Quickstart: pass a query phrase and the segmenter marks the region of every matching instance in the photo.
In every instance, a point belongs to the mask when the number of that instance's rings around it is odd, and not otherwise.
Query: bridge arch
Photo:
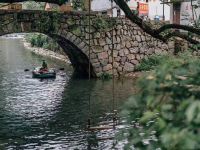
[[[31,13],[31,11],[20,12],[8,11],[2,11],[1,9],[0,16],[0,36],[7,35],[5,34],[20,33],[41,33],[46,35],[50,37],[59,44],[70,60],[74,69],[75,74],[76,74],[82,77],[88,77],[89,71],[89,65],[90,63],[90,71],[91,77],[96,77],[96,74],[91,63],[90,61],[89,63],[88,53],[89,46],[85,43],[77,36],[76,35],[61,28],[60,27],[58,23],[54,24],[53,20],[55,19],[54,13],[48,12],[44,12],[44,14],[40,14],[40,11],[35,11],[35,13]]]

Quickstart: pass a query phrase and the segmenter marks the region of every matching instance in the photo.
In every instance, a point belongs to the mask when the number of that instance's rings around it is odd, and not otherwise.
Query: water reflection
[[[46,59],[49,65],[55,67],[53,68],[65,67],[67,72],[59,71],[56,80],[45,80],[41,81],[36,79],[31,79],[31,72],[24,72],[25,68],[30,68],[40,65],[42,58],[24,49],[20,40],[16,39],[9,40],[7,39],[1,39],[0,42],[0,104],[0,149],[111,149],[116,142],[108,137],[114,137],[115,130],[98,131],[92,132],[86,130],[88,118],[91,118],[91,124],[95,126],[107,122],[112,123],[113,117],[113,109],[120,109],[120,107],[129,96],[135,90],[133,86],[134,81],[130,80],[115,80],[115,100],[113,103],[112,94],[112,81],[89,80],[75,79],[70,78],[72,72],[70,68],[61,62],[49,59]],[[108,140],[103,140],[104,136]],[[102,140],[98,138],[102,136]]]

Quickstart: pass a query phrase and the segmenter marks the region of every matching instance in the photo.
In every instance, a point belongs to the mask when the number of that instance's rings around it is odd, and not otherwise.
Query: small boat
[[[35,68],[32,72],[33,78],[56,78],[56,73],[54,69],[42,69],[39,67],[37,68]]]

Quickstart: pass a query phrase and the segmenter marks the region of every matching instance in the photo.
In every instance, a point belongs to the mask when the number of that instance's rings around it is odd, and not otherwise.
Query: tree
[[[44,10],[45,4],[46,3],[38,2],[40,3],[32,2],[28,1],[28,2],[23,3],[23,8],[31,10]]]
[[[157,29],[155,29],[150,25],[146,23],[140,18],[135,14],[134,14],[128,6],[125,0],[114,0],[117,5],[123,10],[127,18],[131,20],[132,22],[136,24],[147,33],[154,37],[155,38],[159,39],[165,42],[171,38],[172,37],[179,37],[188,41],[191,43],[196,44],[200,43],[186,34],[175,31],[173,30],[176,29],[181,29],[187,31],[188,31],[197,35],[200,35],[200,29],[198,28],[193,27],[184,25],[174,24],[166,24]],[[65,4],[63,3],[70,1],[68,0],[34,0],[37,2],[43,2],[54,3],[60,5]],[[8,3],[22,2],[27,1],[29,0],[0,0],[0,2]],[[174,2],[176,1],[180,1],[178,0],[174,0]]]
[[[79,9],[83,10],[84,2],[83,0],[73,0],[72,3],[73,3],[73,7],[75,10],[79,10]]]

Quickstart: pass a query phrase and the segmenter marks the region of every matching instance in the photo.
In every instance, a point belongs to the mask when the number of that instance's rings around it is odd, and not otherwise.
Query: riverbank
[[[59,54],[50,50],[42,48],[36,47],[32,47],[30,43],[27,42],[25,38],[22,39],[22,40],[25,48],[38,55],[39,55],[52,58],[60,60],[69,64],[70,64],[70,62],[67,56],[65,55]]]

